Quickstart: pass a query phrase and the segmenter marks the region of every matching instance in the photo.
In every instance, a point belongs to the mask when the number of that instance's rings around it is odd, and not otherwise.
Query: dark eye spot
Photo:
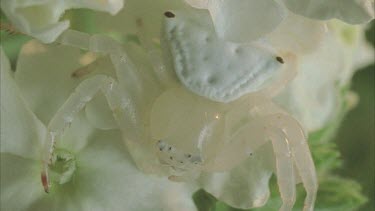
[[[284,62],[283,58],[278,56],[277,58],[276,56],[276,59],[279,63],[284,64]]]
[[[169,11],[167,11],[163,14],[168,18],[174,18],[175,16],[175,14]]]
[[[169,157],[171,161],[172,159],[173,161],[173,157],[172,156]]]
[[[168,150],[171,151],[172,147],[169,147]]]

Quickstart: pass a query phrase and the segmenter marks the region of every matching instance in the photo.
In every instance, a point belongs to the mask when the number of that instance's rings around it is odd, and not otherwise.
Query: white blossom
[[[374,0],[337,0],[333,1],[319,0],[238,0],[234,1],[220,0],[185,0],[192,6],[199,8],[204,8],[209,10],[216,28],[218,35],[227,40],[238,42],[248,42],[252,40],[260,38],[276,29],[278,25],[282,23],[288,13],[292,12],[301,15],[318,20],[328,20],[334,18],[339,19],[351,24],[358,24],[367,22],[374,18]]]
[[[115,78],[114,66],[110,59],[91,52],[84,52],[75,47],[46,45],[34,40],[24,45],[18,58],[16,72],[12,72],[5,54],[1,51],[1,121],[8,123],[1,126],[1,208],[5,210],[131,210],[196,210],[191,195],[200,187],[229,205],[242,208],[260,207],[266,203],[269,197],[269,180],[274,170],[274,154],[269,145],[265,145],[256,151],[252,157],[229,170],[221,172],[204,172],[193,182],[178,184],[151,174],[159,171],[159,167],[148,161],[156,158],[146,152],[154,146],[123,145],[118,127],[102,94],[98,94],[85,108],[67,131],[57,146],[61,157],[73,157],[77,164],[69,164],[70,170],[65,174],[55,176],[54,190],[49,196],[44,193],[40,181],[40,171],[41,153],[47,125],[56,112],[83,79],[96,74],[104,74]],[[133,41],[126,41],[125,49],[140,71],[149,72],[152,68],[149,59],[153,52],[148,51],[150,46],[160,52],[160,35],[162,15],[165,11],[191,9],[190,5],[197,8],[209,10],[217,34],[226,42],[236,42],[240,44],[257,41],[266,43],[278,52],[288,52],[294,54],[298,62],[297,76],[275,100],[302,123],[307,132],[312,132],[326,127],[337,114],[337,108],[348,98],[348,93],[341,93],[349,84],[355,68],[372,60],[373,52],[368,50],[363,34],[363,27],[345,24],[341,20],[351,24],[364,23],[374,18],[372,0],[303,1],[281,0],[184,0],[177,1],[163,0],[129,0],[122,11],[123,0],[95,1],[55,1],[30,0],[18,1],[4,0],[1,7],[12,23],[22,32],[47,43],[55,41],[69,26],[69,21],[59,19],[68,8],[88,8],[117,15],[98,14],[97,28],[120,40],[127,36],[135,37]],[[78,70],[83,71],[82,77],[72,77]]]
[[[11,21],[17,29],[23,33],[34,37],[46,43],[52,42],[64,31],[69,28],[69,20],[59,20],[66,10],[77,8],[86,8],[110,13],[110,14],[114,15],[122,9],[123,5],[123,0],[45,0],[22,0],[18,1],[10,0],[3,0],[1,3],[1,9]]]

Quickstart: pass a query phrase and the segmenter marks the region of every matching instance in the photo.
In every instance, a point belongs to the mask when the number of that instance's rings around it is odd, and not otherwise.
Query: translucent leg
[[[153,43],[152,40],[146,38],[144,35],[145,34],[143,26],[142,21],[138,21],[137,24],[138,28],[138,32],[137,34],[143,47],[146,49],[149,59],[153,67],[155,73],[159,80],[162,85],[167,86],[172,84],[170,83],[175,83],[174,73],[172,72],[172,68],[166,66],[166,62],[169,62],[163,60],[162,52],[162,48],[156,46],[156,43]]]
[[[70,125],[77,113],[82,110],[87,103],[101,90],[107,98],[110,108],[113,110],[115,118],[122,129],[132,133],[135,137],[137,130],[136,125],[139,125],[136,111],[130,98],[125,95],[125,93],[121,93],[117,84],[112,78],[101,75],[97,75],[88,79],[87,79],[81,83],[62,106],[57,112],[51,120],[47,128],[48,130],[47,136],[45,142],[45,146],[43,160],[43,167],[41,176],[43,185],[46,192],[49,192],[50,181],[48,175],[49,165],[52,165],[52,157],[56,141],[60,139],[64,132]]]
[[[277,180],[279,188],[280,193],[283,203],[279,211],[291,211],[295,202],[296,197],[295,176],[294,177],[293,162],[292,155],[288,139],[282,131],[278,130],[273,130],[269,133],[272,143],[276,159],[276,168]]]
[[[280,128],[285,134],[293,156],[298,172],[300,175],[307,194],[305,200],[304,211],[313,211],[317,192],[318,184],[316,176],[316,172],[315,168],[309,148],[302,128],[296,120],[290,116],[283,114],[274,114],[276,115],[269,116],[267,122],[274,128]]]
[[[304,186],[307,193],[305,204],[304,211],[313,211],[318,185],[317,183],[315,167],[302,129],[298,122],[290,116],[282,113],[278,114],[271,114],[263,116],[259,115],[253,118],[230,138],[230,145],[224,151],[230,150],[230,147],[238,145],[236,157],[241,156],[241,151],[251,151],[255,152],[258,147],[263,145],[267,141],[271,140],[276,158],[276,173],[281,196],[283,201],[283,206],[279,209],[284,211],[292,209],[295,199],[295,181],[293,164],[295,164]],[[269,102],[268,107],[274,111],[282,111],[275,105]],[[242,144],[245,139],[247,144]],[[226,155],[229,153],[221,153]],[[267,105],[262,106],[267,108]]]
[[[133,97],[140,96],[142,90],[148,83],[142,80],[143,79],[142,75],[138,70],[129,57],[123,48],[122,44],[106,36],[100,35],[91,35],[77,31],[71,30],[67,30],[59,37],[60,38],[56,41],[62,44],[72,46],[83,49],[100,54],[109,55],[113,64],[115,68],[117,79],[120,85],[124,87]]]
[[[276,127],[271,123],[274,119],[273,115],[269,115],[265,116],[260,116],[251,119],[251,120],[232,136],[227,145],[224,145],[222,152],[215,158],[218,164],[222,163],[228,166],[235,164],[249,156],[253,153],[257,153],[256,150],[270,140],[272,143],[273,149],[276,160],[276,172],[279,189],[283,204],[279,211],[291,211],[295,202],[296,194],[296,188],[294,172],[294,166],[292,152],[289,140],[281,128]],[[215,165],[216,168],[221,165]],[[230,163],[231,160],[236,159]]]

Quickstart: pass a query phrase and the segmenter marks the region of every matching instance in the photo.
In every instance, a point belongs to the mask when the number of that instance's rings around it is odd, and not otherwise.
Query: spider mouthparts
[[[49,193],[49,188],[47,174],[44,172],[42,172],[41,175],[41,179],[44,190],[46,193]]]

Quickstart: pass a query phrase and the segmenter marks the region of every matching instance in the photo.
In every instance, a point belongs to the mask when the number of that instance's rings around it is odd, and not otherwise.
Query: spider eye
[[[278,56],[277,58],[276,56],[276,59],[279,63],[284,64],[284,62],[283,58]]]
[[[167,11],[163,14],[168,18],[174,18],[175,16],[175,14],[169,11]]]

